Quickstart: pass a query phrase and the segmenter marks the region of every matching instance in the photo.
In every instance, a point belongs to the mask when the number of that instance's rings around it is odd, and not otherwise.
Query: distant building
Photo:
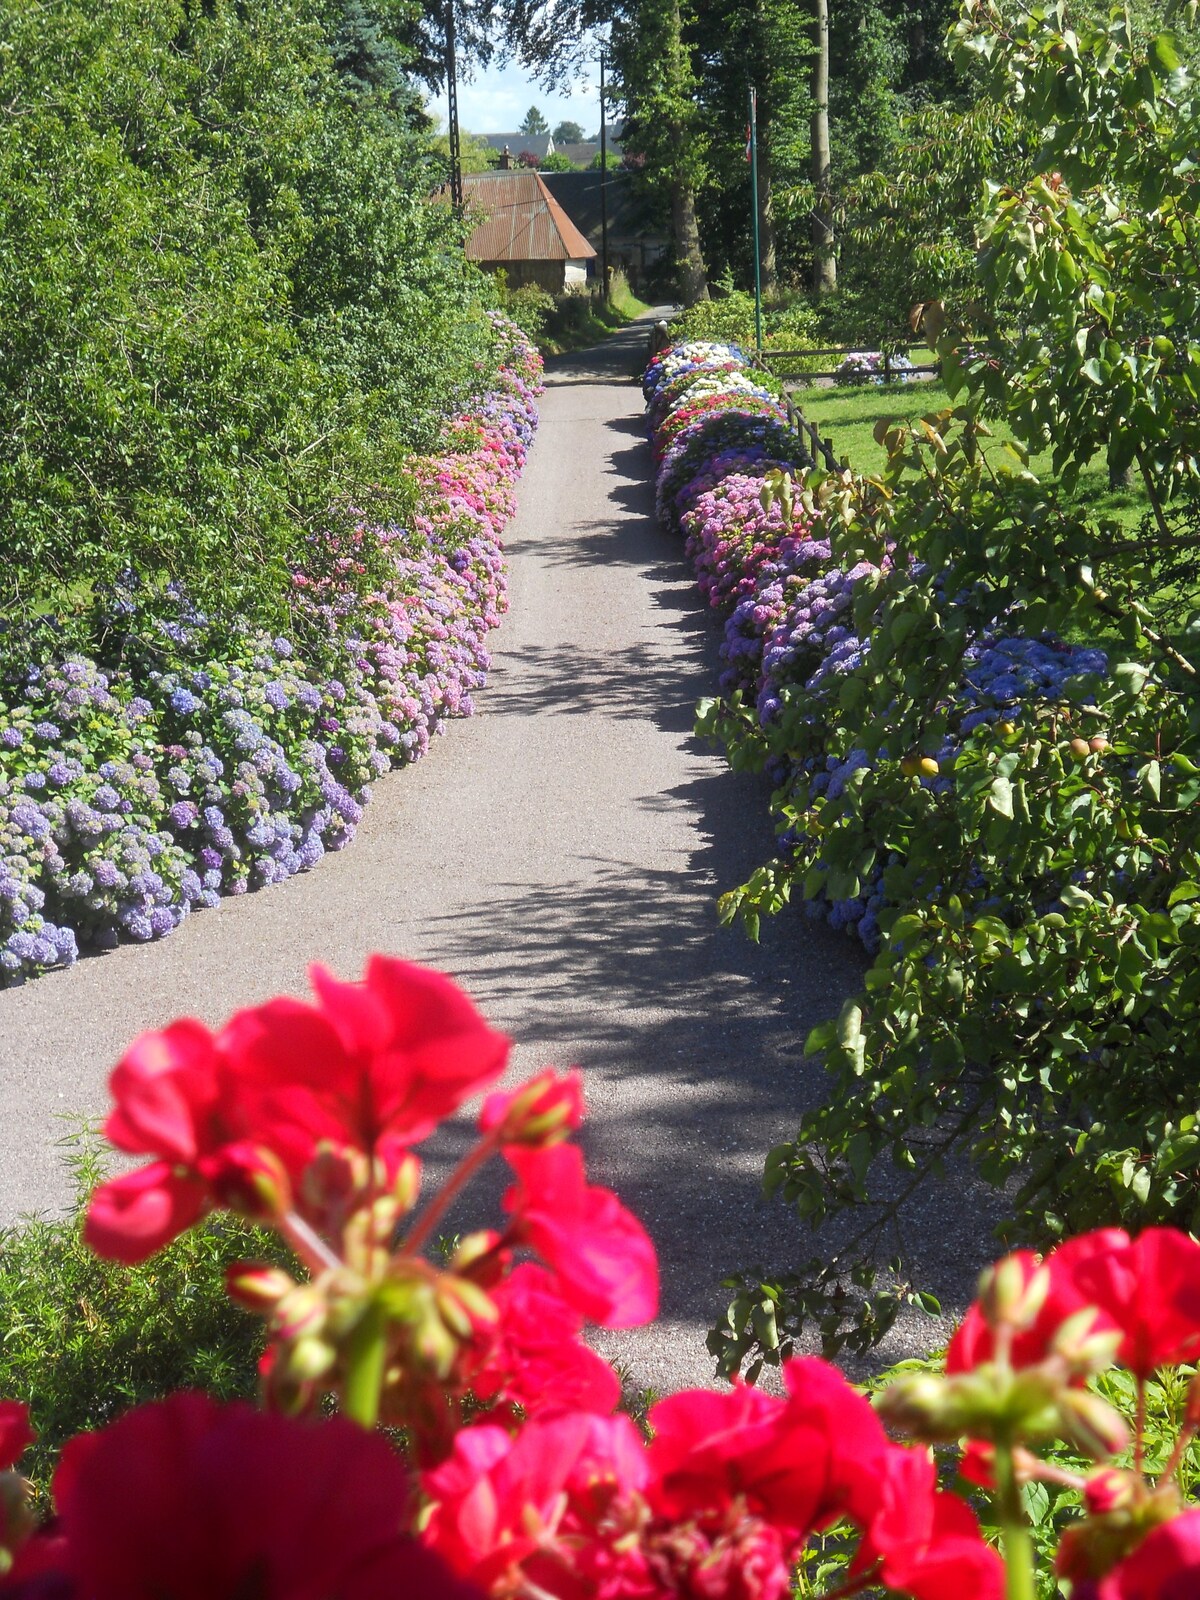
[[[596,139],[581,143],[561,144],[556,147],[556,153],[566,156],[576,168],[588,168],[600,155],[600,141]],[[619,143],[611,136],[607,141],[607,151],[610,164],[620,162],[622,153]]]
[[[487,146],[498,151],[508,150],[512,165],[516,163],[521,155],[528,153],[537,156],[540,161],[555,152],[556,148],[553,138],[549,133],[541,134],[523,134],[519,132],[511,133],[485,134],[479,136]]]
[[[504,270],[510,288],[533,284],[555,294],[586,283],[597,252],[549,190],[543,175],[531,170],[504,170],[462,175],[467,217],[482,216],[466,244],[466,255],[488,273]]]
[[[644,286],[651,269],[669,254],[669,233],[655,216],[654,198],[636,186],[630,173],[609,171],[607,183],[607,200],[610,267],[624,270],[635,292]],[[600,255],[602,235],[601,173],[597,171],[541,173],[542,181],[567,216]]]

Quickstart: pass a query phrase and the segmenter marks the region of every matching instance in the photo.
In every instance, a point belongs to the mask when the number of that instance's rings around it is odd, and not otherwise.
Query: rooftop
[[[530,170],[514,170],[462,175],[468,217],[481,211],[484,215],[467,242],[466,251],[469,259],[486,262],[593,259],[596,252],[548,189],[540,174]]]

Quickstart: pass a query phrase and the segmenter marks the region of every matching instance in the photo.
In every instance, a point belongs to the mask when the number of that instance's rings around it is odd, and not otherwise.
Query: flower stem
[[[279,1232],[312,1273],[316,1274],[341,1267],[342,1262],[310,1224],[296,1212],[290,1211],[278,1218],[276,1225]]]
[[[1036,1600],[1034,1554],[1032,1535],[1025,1514],[1021,1492],[1014,1468],[1012,1447],[1008,1444],[996,1442],[994,1454],[994,1471],[997,1489],[996,1504],[1001,1536],[1001,1549],[1006,1571],[1006,1600]]]
[[[1136,1397],[1136,1413],[1133,1463],[1135,1471],[1141,1474],[1144,1469],[1144,1441],[1146,1421],[1146,1389],[1145,1380],[1139,1375],[1137,1382]]]
[[[372,1429],[377,1425],[387,1355],[386,1318],[378,1304],[370,1303],[350,1336],[347,1347],[347,1369],[343,1392],[343,1409],[348,1416],[365,1428]]]
[[[497,1142],[490,1136],[482,1139],[461,1161],[399,1244],[397,1254],[412,1255],[424,1244],[456,1195],[495,1152]]]

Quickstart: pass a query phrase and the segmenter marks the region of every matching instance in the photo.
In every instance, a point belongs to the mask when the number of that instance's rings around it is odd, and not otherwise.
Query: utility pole
[[[609,247],[607,189],[606,81],[605,73],[606,63],[605,48],[602,44],[600,52],[600,143],[601,169],[600,186],[601,208],[601,236],[602,296],[607,301],[609,294]]]
[[[445,68],[448,109],[448,134],[450,158],[450,185],[452,202],[455,208],[461,211],[464,204],[456,67],[456,52],[454,0],[446,0],[445,27]]]

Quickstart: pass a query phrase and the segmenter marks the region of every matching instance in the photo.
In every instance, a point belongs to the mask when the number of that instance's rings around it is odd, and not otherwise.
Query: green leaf
[[[1010,820],[1013,818],[1013,785],[1007,777],[999,776],[994,779],[989,793],[988,804],[1000,816]]]

